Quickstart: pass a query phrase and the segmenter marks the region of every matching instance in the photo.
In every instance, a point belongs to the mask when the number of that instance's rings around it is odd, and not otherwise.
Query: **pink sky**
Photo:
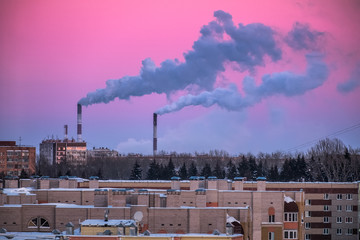
[[[262,75],[276,72],[291,71],[299,74],[305,72],[307,50],[293,51],[282,40],[292,28],[295,22],[306,23],[313,30],[324,33],[319,49],[329,69],[329,77],[322,85],[301,95],[292,97],[272,96],[251,107],[235,112],[230,112],[215,106],[208,108],[197,106],[187,107],[178,112],[166,114],[159,118],[159,150],[183,152],[206,152],[212,149],[222,149],[233,153],[286,151],[288,149],[360,123],[360,86],[344,94],[337,89],[338,84],[347,82],[360,63],[359,33],[360,14],[360,4],[358,0],[330,1],[253,1],[189,1],[149,1],[53,0],[2,0],[0,6],[0,140],[18,140],[21,135],[23,144],[37,146],[44,139],[51,136],[63,138],[63,124],[69,124],[69,135],[76,137],[76,103],[88,93],[105,87],[106,80],[138,75],[142,60],[150,58],[158,65],[167,59],[184,61],[183,54],[191,50],[194,42],[199,39],[201,27],[214,20],[214,11],[221,10],[231,14],[234,24],[261,23],[272,28],[276,33],[275,37],[282,52],[282,59],[274,63],[268,58],[264,67],[257,67],[253,76],[257,84],[261,84]],[[83,137],[90,147],[108,147],[124,153],[133,152],[152,153],[152,113],[161,107],[170,103],[164,94],[154,94],[138,97],[132,97],[129,101],[117,99],[107,104],[100,103],[83,108]],[[222,83],[236,83],[241,91],[242,79],[251,73],[247,71],[239,73],[231,69],[235,66],[228,65],[228,71],[218,74],[218,79],[223,79]],[[338,136],[347,146],[360,147],[360,128]],[[181,91],[171,97],[173,101],[186,92]],[[359,86],[360,76],[355,74],[355,81]]]

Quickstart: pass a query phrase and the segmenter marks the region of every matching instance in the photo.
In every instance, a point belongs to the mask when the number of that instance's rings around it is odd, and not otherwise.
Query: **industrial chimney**
[[[77,140],[78,142],[82,142],[82,106],[81,104],[77,104]]]
[[[157,115],[155,112],[153,115],[153,155],[155,156],[157,152]]]
[[[64,140],[67,141],[68,139],[68,125],[64,125],[64,132],[65,136],[64,134]]]

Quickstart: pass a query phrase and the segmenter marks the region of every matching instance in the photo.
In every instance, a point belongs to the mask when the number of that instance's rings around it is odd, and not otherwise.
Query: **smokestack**
[[[153,155],[155,156],[157,152],[157,115],[155,112],[153,115]]]
[[[64,140],[68,140],[68,125],[64,125],[64,130],[65,134],[64,132],[65,136],[64,134]]]
[[[78,142],[82,142],[82,106],[81,104],[77,104],[77,140]]]

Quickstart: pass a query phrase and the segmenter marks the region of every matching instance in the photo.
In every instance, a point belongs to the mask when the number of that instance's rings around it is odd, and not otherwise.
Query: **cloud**
[[[142,140],[137,140],[133,138],[130,138],[125,141],[121,142],[117,145],[117,151],[121,152],[122,153],[140,153],[149,154],[152,152],[148,151],[152,149],[152,140],[148,140],[140,139]]]
[[[82,98],[79,103],[85,106],[97,103],[109,103],[117,98],[122,99],[128,99],[132,96],[141,96],[153,93],[164,93],[168,95],[175,91],[182,90],[191,85],[197,85],[200,89],[207,90],[212,90],[218,74],[225,71],[224,63],[231,62],[238,64],[240,71],[254,71],[255,66],[264,66],[264,57],[268,56],[274,61],[281,59],[282,52],[276,45],[274,38],[274,31],[269,27],[260,23],[256,23],[245,25],[240,24],[237,26],[234,25],[231,15],[223,11],[216,11],[214,14],[216,20],[202,27],[200,36],[198,40],[194,42],[192,50],[184,54],[185,62],[179,62],[176,60],[164,60],[158,68],[153,61],[149,58],[142,61],[142,66],[139,75],[135,76],[125,76],[117,80],[107,80],[105,88],[88,93],[86,97]]]
[[[350,78],[346,81],[337,85],[337,90],[342,93],[348,93],[354,90],[360,86],[360,63],[358,63],[354,70],[352,72]]]
[[[245,77],[243,81],[243,87],[246,94],[244,97],[239,93],[235,84],[230,84],[228,88],[217,88],[212,91],[205,91],[196,96],[191,94],[181,97],[175,102],[159,109],[156,113],[163,114],[178,111],[187,106],[195,106],[200,105],[206,107],[217,105],[224,109],[231,111],[239,111],[260,102],[265,98],[276,95],[283,95],[289,97],[303,94],[308,91],[316,88],[322,85],[327,78],[329,73],[327,65],[322,60],[322,56],[317,54],[307,54],[306,59],[308,65],[305,74],[297,74],[290,72],[282,72],[264,75],[262,78],[262,83],[258,86],[255,85],[255,80],[251,77]]]
[[[319,49],[318,41],[324,34],[323,32],[319,32],[314,30],[311,30],[308,24],[296,22],[293,26],[293,29],[289,32],[285,38],[285,42],[292,48],[296,50],[310,50],[314,51]]]

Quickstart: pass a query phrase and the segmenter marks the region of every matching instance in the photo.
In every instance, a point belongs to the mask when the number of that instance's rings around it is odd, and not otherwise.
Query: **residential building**
[[[86,142],[76,142],[74,139],[70,140],[66,139],[62,140],[52,139],[43,140],[40,144],[40,159],[47,161],[50,165],[55,164],[59,164],[63,162],[73,165],[82,165],[86,163]]]
[[[4,175],[16,176],[20,176],[20,175],[23,170],[29,175],[34,174],[36,170],[36,148],[29,146],[22,146],[16,145],[16,141],[0,141],[0,172]]]

